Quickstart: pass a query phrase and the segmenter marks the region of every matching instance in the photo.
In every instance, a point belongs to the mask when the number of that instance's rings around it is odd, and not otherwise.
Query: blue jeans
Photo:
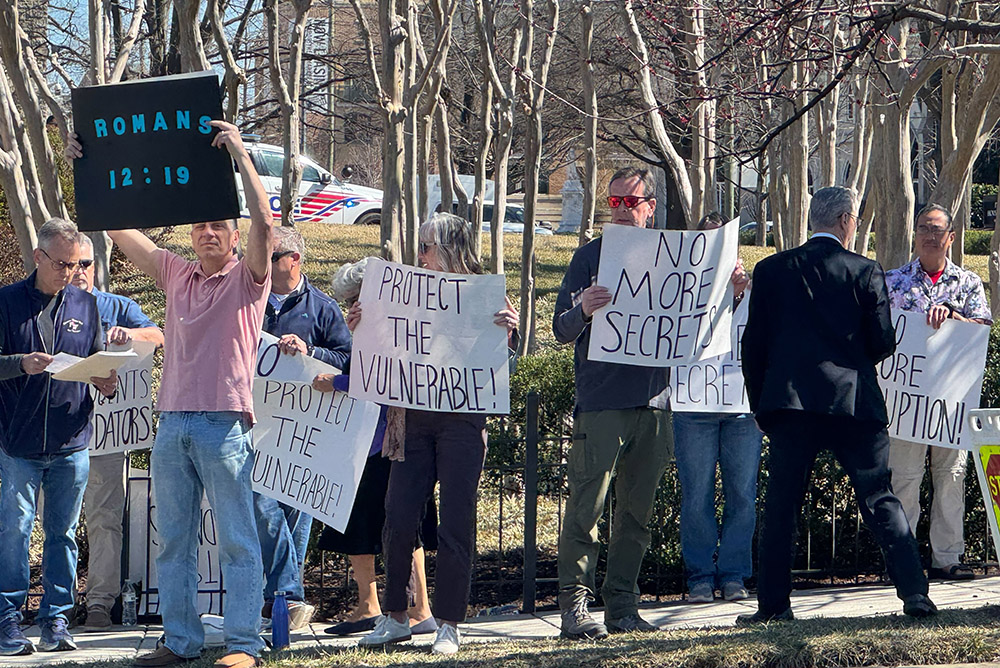
[[[305,600],[301,576],[301,569],[308,544],[312,517],[262,494],[254,492],[256,524],[265,571],[264,599],[274,601],[276,591],[285,591],[288,600],[297,601]]]
[[[42,521],[45,537],[43,548],[42,573],[43,595],[36,619],[40,625],[59,616],[67,621],[74,604],[78,550],[75,537],[89,471],[89,453],[85,450],[63,455],[49,455],[37,458],[10,457],[0,449],[0,622],[9,618],[23,619],[20,610],[25,604],[30,583],[29,558],[29,543],[36,512],[39,490],[44,493]]]
[[[685,413],[674,412],[673,417],[675,453],[682,495],[681,508],[681,545],[689,588],[701,583],[708,583],[717,588],[728,582],[742,582],[752,574],[752,541],[755,528],[757,485],[762,439],[762,434],[750,414]],[[722,518],[721,539],[716,518],[715,500],[717,463],[720,469],[724,502]]]
[[[250,431],[241,414],[234,412],[164,412],[160,414],[158,431],[150,462],[161,549],[156,559],[159,587],[159,603],[163,621],[166,646],[177,655],[188,658],[198,657],[205,636],[196,606],[198,579],[197,559],[202,495],[206,494],[215,514],[220,564],[226,589],[224,603],[224,631],[227,649],[257,656],[264,644],[259,634],[263,584],[260,544],[256,535],[251,480],[253,461]]]

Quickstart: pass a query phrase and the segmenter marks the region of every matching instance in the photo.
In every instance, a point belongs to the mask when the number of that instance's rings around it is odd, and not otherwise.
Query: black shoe
[[[373,630],[381,616],[375,616],[351,622],[341,622],[325,629],[324,633],[332,635],[341,636],[349,635],[362,632],[369,632]]]
[[[774,621],[794,621],[794,615],[790,607],[779,613],[766,613],[760,610],[752,614],[745,614],[737,616],[736,626],[750,626],[759,624],[763,624]]]
[[[903,612],[908,616],[920,619],[930,617],[936,615],[938,611],[936,606],[928,596],[921,594],[915,594],[904,599],[903,604]]]
[[[613,634],[633,632],[654,632],[662,629],[650,623],[643,619],[637,613],[633,613],[618,619],[613,619],[605,618],[605,626],[608,632]]]

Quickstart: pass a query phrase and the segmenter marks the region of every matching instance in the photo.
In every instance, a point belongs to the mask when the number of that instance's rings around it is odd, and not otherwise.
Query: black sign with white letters
[[[74,125],[85,156],[74,161],[76,211],[79,228],[86,231],[155,227],[238,218],[239,207],[232,161],[227,150],[210,145],[218,131],[208,123],[223,118],[219,80],[213,71],[189,74],[138,80],[118,84],[77,88],[72,93]]]

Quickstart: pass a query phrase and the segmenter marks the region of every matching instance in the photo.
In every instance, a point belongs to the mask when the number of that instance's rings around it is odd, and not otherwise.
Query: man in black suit
[[[895,339],[883,270],[878,263],[844,249],[856,234],[858,218],[852,191],[832,186],[814,193],[808,218],[814,234],[806,244],[762,260],[755,268],[747,322],[742,339],[743,368],[750,407],[770,442],[770,476],[759,542],[758,611],[752,615],[741,615],[737,624],[793,619],[789,598],[796,522],[815,457],[821,450],[830,449],[850,477],[866,525],[874,532],[907,616],[926,617],[936,613],[919,559],[917,546],[898,499],[892,493],[888,465],[889,440],[886,428],[888,421],[883,395],[877,383],[875,365],[895,351]]]

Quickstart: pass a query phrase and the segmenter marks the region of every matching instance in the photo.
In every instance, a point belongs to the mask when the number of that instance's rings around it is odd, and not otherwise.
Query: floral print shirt
[[[918,258],[901,267],[885,273],[885,278],[889,293],[891,307],[909,311],[927,312],[932,305],[949,304],[961,316],[972,319],[980,319],[991,325],[993,321],[989,305],[986,299],[981,279],[974,272],[961,268],[946,258],[946,267],[937,282],[933,283],[921,266]]]

